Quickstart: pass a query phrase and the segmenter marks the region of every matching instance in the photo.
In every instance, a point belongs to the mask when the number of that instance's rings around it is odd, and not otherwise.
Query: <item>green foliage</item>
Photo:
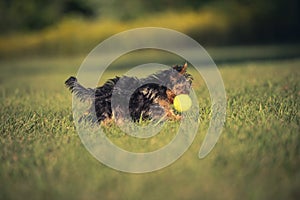
[[[205,159],[199,160],[197,156],[200,145],[206,133],[210,118],[210,102],[208,92],[203,81],[191,70],[197,78],[193,86],[199,99],[200,113],[198,133],[194,142],[185,154],[172,165],[156,172],[139,175],[123,173],[111,169],[101,164],[92,157],[81,143],[72,121],[71,96],[63,84],[64,80],[75,73],[83,58],[47,58],[1,61],[0,88],[0,144],[1,148],[0,155],[0,199],[21,199],[25,196],[31,199],[163,199],[167,197],[171,199],[241,199],[298,199],[300,183],[300,144],[300,114],[300,79],[299,68],[300,60],[249,62],[234,64],[223,64],[220,68],[227,94],[228,102],[226,123],[220,139],[213,150]],[[154,150],[164,145],[179,125],[175,122],[169,122],[160,134],[148,140],[132,139],[113,126],[106,129],[107,135],[113,142],[126,149],[140,152]],[[124,73],[127,69],[117,68],[106,73],[104,79]],[[223,56],[236,54],[230,49],[226,49]]]
[[[177,12],[171,11],[149,16],[145,16],[141,19],[130,20],[123,22],[117,20],[99,19],[92,20],[68,18],[57,24],[56,25],[40,31],[31,33],[18,33],[0,36],[0,58],[36,56],[65,55],[77,55],[86,54],[98,44],[109,37],[122,31],[134,28],[138,28],[148,26],[170,28],[185,33],[195,39],[203,46],[212,46],[230,44],[235,44],[244,43],[241,41],[258,41],[254,32],[249,31],[247,25],[251,22],[247,12],[242,11],[244,17],[239,17],[233,18],[225,12],[221,12],[216,8],[212,9],[208,8],[201,11],[185,11]],[[299,56],[299,48],[294,49],[289,47],[281,47],[274,47],[278,57],[290,57]],[[264,51],[258,50],[257,56],[262,57],[272,51]],[[234,57],[241,53],[235,51]],[[242,30],[243,33],[239,34]]]
[[[206,0],[202,1],[194,0],[189,1],[177,0],[161,0],[145,1],[133,0],[129,1],[117,0],[112,1],[102,0],[33,0],[24,1],[16,0],[6,0],[0,2],[0,33],[5,34],[13,32],[23,31],[41,30],[50,26],[55,31],[56,25],[61,23],[65,18],[82,18],[82,16],[95,19],[99,21],[115,21],[126,26],[128,22],[142,21],[146,18],[152,18],[158,21],[165,20],[157,18],[157,14],[163,17],[171,17],[163,13],[172,12],[179,15],[185,12],[193,12],[204,13],[208,11],[213,15],[220,16],[225,19],[219,22],[218,17],[213,21],[209,21],[210,26],[204,27],[200,25],[193,27],[186,33],[190,34],[199,41],[201,41],[205,44],[214,45],[241,44],[274,43],[299,42],[300,28],[300,8],[298,0],[269,0],[265,1],[257,0],[252,1],[246,0]],[[184,18],[174,23],[185,23]],[[145,21],[141,26],[152,26]],[[219,29],[219,23],[224,23],[223,29]],[[203,19],[195,17],[193,21],[200,21]],[[173,26],[172,21],[170,20],[169,26]]]
[[[199,13],[197,12],[168,12],[152,16],[145,17],[141,19],[124,22],[121,22],[117,20],[104,20],[100,19],[91,21],[74,19],[67,19],[53,27],[42,31],[28,34],[14,34],[0,37],[0,57],[39,55],[76,54],[87,53],[102,41],[112,35],[133,28],[137,28],[147,26],[153,26],[169,28],[184,32],[190,32],[198,27],[202,29],[199,33],[200,34],[207,32],[210,33],[210,30],[218,30],[217,35],[220,35],[226,32],[228,24],[227,18],[221,15],[216,15],[208,11]]]
[[[74,14],[86,16],[92,16],[96,14],[96,10],[94,10],[94,3],[89,0],[28,0],[24,1],[18,0],[6,0],[0,2],[0,28],[2,33],[5,33],[18,30],[33,30],[45,28],[47,26],[52,25],[62,19],[62,18],[71,14]]]

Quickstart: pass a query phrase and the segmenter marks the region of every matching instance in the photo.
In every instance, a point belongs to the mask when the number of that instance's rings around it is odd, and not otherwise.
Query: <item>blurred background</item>
[[[129,1],[115,0],[110,1],[106,0],[29,0],[25,1],[17,0],[1,0],[0,5],[0,58],[32,55],[41,56],[86,54],[100,42],[112,35],[131,28],[150,26],[156,26],[174,29],[188,35],[196,40],[205,47],[217,47],[249,45],[272,45],[272,49],[266,49],[273,52],[272,56],[291,57],[298,55],[299,49],[294,46],[299,42],[300,28],[300,3],[296,0],[226,0],[192,0],[188,1],[176,0],[133,0]],[[257,54],[266,53],[265,49]]]

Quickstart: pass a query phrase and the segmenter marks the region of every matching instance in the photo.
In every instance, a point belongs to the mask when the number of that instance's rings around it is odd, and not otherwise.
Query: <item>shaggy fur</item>
[[[125,116],[130,116],[133,121],[143,120],[160,119],[164,117],[177,120],[181,117],[173,112],[172,106],[174,97],[180,94],[189,94],[193,77],[186,72],[187,67],[187,63],[183,65],[176,65],[167,70],[161,71],[146,78],[141,79],[126,76],[110,79],[102,86],[93,89],[84,87],[78,83],[76,77],[71,77],[64,83],[76,97],[83,101],[92,100],[93,104],[88,113],[95,111],[97,117],[96,121],[104,123],[110,122],[113,119],[118,122],[124,121]],[[119,106],[125,101],[129,102],[129,109],[123,106]],[[115,95],[120,98],[114,98],[114,109],[112,109],[112,96]]]

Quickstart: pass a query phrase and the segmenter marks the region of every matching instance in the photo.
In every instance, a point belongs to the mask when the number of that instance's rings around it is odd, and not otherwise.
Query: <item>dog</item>
[[[180,120],[181,118],[180,114],[174,110],[172,106],[175,96],[181,94],[189,94],[193,78],[191,74],[187,73],[188,64],[186,63],[182,65],[175,65],[166,70],[162,70],[145,78],[137,79],[139,78],[125,76],[112,78],[105,82],[102,86],[94,88],[86,88],[79,83],[76,78],[72,76],[64,82],[66,86],[82,103],[88,100],[92,101],[92,105],[88,111],[88,115],[94,112],[95,117],[93,121],[104,124],[107,124],[113,121],[120,123],[124,123],[128,116],[135,122],[149,120],[158,120],[163,117],[170,120]]]

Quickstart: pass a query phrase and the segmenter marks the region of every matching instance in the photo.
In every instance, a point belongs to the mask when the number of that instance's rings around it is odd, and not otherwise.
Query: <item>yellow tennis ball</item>
[[[173,104],[175,109],[179,112],[183,112],[189,110],[192,105],[192,102],[189,96],[185,94],[179,94],[181,95],[177,95],[174,99],[174,104]]]

